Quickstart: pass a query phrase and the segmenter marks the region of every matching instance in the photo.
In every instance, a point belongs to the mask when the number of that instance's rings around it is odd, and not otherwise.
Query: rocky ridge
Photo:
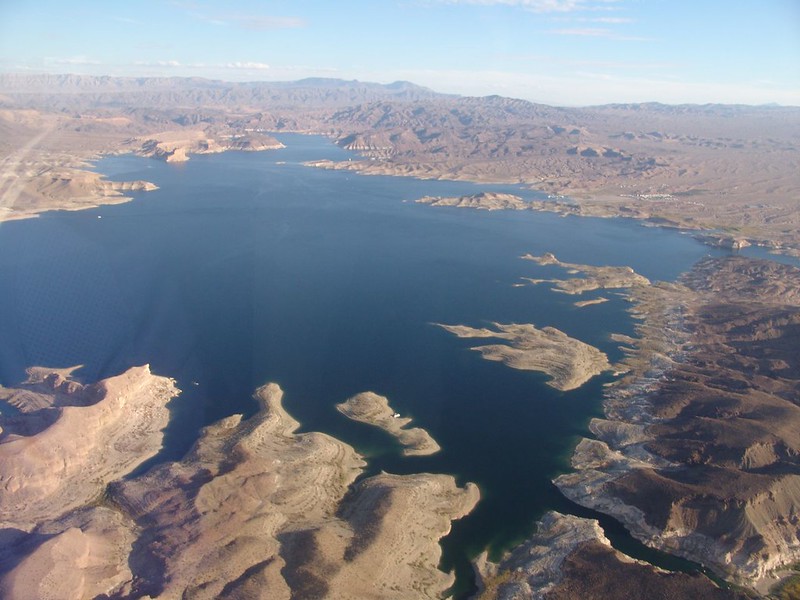
[[[555,600],[581,598],[588,600],[612,598],[640,598],[661,599],[699,597],[713,599],[744,600],[747,596],[738,592],[720,589],[705,577],[663,571],[643,562],[635,561],[612,548],[597,521],[551,512],[541,519],[533,536],[507,554],[497,563],[491,563],[483,553],[475,563],[479,591],[474,597],[479,600],[511,600],[520,599]]]
[[[101,494],[108,483],[121,477],[158,452],[169,416],[166,403],[180,392],[171,379],[152,375],[146,365],[91,386],[85,386],[66,380],[61,373],[54,373],[39,381],[32,379],[19,390],[2,390],[23,413],[23,418],[4,418],[0,444],[0,525],[30,530],[43,520],[52,518],[89,503]]]
[[[453,575],[439,571],[439,539],[449,531],[451,521],[468,513],[479,499],[476,485],[457,486],[451,475],[376,475],[354,484],[366,463],[351,447],[323,433],[296,433],[299,424],[281,408],[282,390],[272,383],[255,392],[261,409],[247,420],[236,414],[206,428],[183,461],[163,463],[142,475],[112,482],[98,481],[101,497],[85,498],[48,513],[6,514],[6,545],[0,553],[0,591],[10,597],[82,598],[103,595],[110,598],[169,597],[200,598],[267,598],[324,597],[438,598],[453,583]],[[128,391],[129,410],[147,389],[123,387],[113,379],[96,384],[103,389]],[[53,449],[62,452],[81,447],[74,438],[82,423],[71,423],[73,436]],[[59,389],[68,387],[59,372],[44,378]],[[4,466],[20,463],[18,455],[1,455]],[[62,393],[81,395],[88,388],[77,386]],[[34,452],[26,461],[33,464],[42,454]],[[129,436],[111,443],[132,445]],[[15,528],[30,524],[30,533]]]
[[[645,543],[708,565],[726,577],[765,592],[784,568],[800,559],[800,527],[795,513],[800,501],[800,476],[797,471],[797,458],[800,454],[800,409],[796,398],[800,373],[794,341],[800,321],[800,271],[794,267],[739,257],[703,260],[684,279],[685,288],[661,286],[641,289],[639,308],[649,335],[642,335],[642,346],[630,352],[631,373],[616,387],[610,388],[605,404],[607,420],[593,420],[591,429],[598,439],[581,441],[573,458],[574,472],[556,478],[557,487],[573,501],[613,515]],[[684,328],[682,336],[669,333]]]

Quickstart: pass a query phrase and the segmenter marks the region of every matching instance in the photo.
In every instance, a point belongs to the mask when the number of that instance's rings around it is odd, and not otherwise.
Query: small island
[[[635,272],[630,266],[596,266],[563,262],[558,259],[551,253],[546,253],[541,256],[534,256],[530,254],[523,255],[521,259],[532,261],[542,266],[552,265],[566,269],[569,274],[582,276],[565,279],[535,279],[525,278],[530,284],[549,283],[553,284],[554,291],[572,295],[579,295],[585,292],[600,289],[617,289],[649,286],[650,282],[647,278]],[[598,303],[593,301],[582,304]]]
[[[571,337],[554,327],[537,328],[532,324],[505,324],[493,323],[495,330],[484,328],[473,328],[461,325],[436,325],[461,338],[494,338],[506,340],[508,344],[497,344],[473,347],[472,349],[481,353],[484,359],[502,362],[508,366],[517,369],[543,372],[552,378],[546,383],[559,391],[567,391],[577,389],[594,376],[611,368],[606,355],[597,348]]]
[[[335,406],[339,411],[350,419],[369,424],[379,428],[394,436],[404,447],[402,454],[406,456],[424,456],[433,454],[439,451],[440,447],[427,431],[421,428],[406,429],[413,419],[406,417],[402,417],[391,408],[387,398],[371,392],[362,392]]]
[[[593,305],[601,304],[607,302],[609,299],[601,296],[596,298],[587,300],[577,301],[573,303],[575,307],[580,308]]]

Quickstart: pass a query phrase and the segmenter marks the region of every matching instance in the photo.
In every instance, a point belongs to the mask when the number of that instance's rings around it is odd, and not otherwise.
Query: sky
[[[235,81],[287,81],[310,77],[326,77],[387,83],[403,79],[441,92],[475,96],[496,94],[555,105],[573,106],[623,102],[782,104],[800,106],[800,0],[171,0],[102,1],[0,0],[0,71],[64,73],[128,76],[188,76]]]

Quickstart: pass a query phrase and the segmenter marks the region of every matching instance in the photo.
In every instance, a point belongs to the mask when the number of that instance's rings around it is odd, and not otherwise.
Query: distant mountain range
[[[40,125],[35,119],[49,119],[64,140],[74,135],[74,143],[61,142],[73,155],[79,145],[97,152],[101,147],[144,152],[142,145],[184,142],[186,155],[212,148],[231,147],[230,139],[273,132],[297,132],[327,135],[341,146],[358,153],[361,159],[336,166],[366,173],[527,184],[554,195],[585,199],[581,210],[599,216],[618,214],[694,229],[727,228],[743,232],[753,242],[796,246],[798,128],[800,107],[721,105],[614,104],[590,107],[556,107],[500,96],[470,97],[442,94],[403,80],[388,84],[318,78],[287,82],[227,82],[196,78],[123,78],[110,76],[1,74],[0,85],[0,149],[16,138],[29,140]],[[257,147],[274,145],[275,140],[253,139],[246,142]]]
[[[53,108],[64,103],[67,95],[70,107],[97,108],[123,105],[129,108],[148,106],[171,107],[199,106],[230,109],[299,106],[306,108],[343,106],[382,100],[415,102],[450,97],[405,81],[384,84],[336,79],[312,78],[291,82],[227,82],[197,78],[127,78],[104,76],[0,74],[0,94],[13,97],[15,101],[34,105],[38,108]]]

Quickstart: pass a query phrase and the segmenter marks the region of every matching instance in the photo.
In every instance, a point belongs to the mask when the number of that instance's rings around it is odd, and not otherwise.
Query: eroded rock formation
[[[702,260],[684,280],[685,327],[689,333],[683,347],[675,347],[671,359],[653,351],[653,347],[639,348],[639,359],[650,357],[639,367],[637,376],[617,390],[612,390],[605,404],[609,421],[594,421],[591,428],[601,441],[590,443],[601,451],[587,456],[588,442],[580,444],[572,463],[578,472],[559,477],[555,483],[570,499],[618,517],[640,540],[711,566],[725,576],[764,590],[777,570],[800,559],[800,523],[796,512],[800,502],[800,407],[798,403],[800,383],[797,343],[800,325],[800,270],[790,266],[738,257]],[[676,319],[653,311],[643,322]]]
[[[614,549],[596,521],[550,512],[543,517],[534,536],[508,553],[497,563],[488,562],[484,553],[475,564],[480,592],[475,596],[480,600],[514,600],[518,599],[565,600],[579,598],[587,600],[604,600],[608,598],[643,598],[663,600],[674,598],[697,598],[743,600],[748,597],[741,593],[720,589],[704,576],[662,571],[648,564],[633,560]]]
[[[38,510],[24,516],[32,531],[8,530],[0,559],[0,590],[9,597],[82,598],[105,594],[115,598],[161,597],[206,598],[270,598],[323,597],[438,598],[453,583],[453,575],[438,571],[441,550],[437,541],[449,531],[451,521],[468,513],[479,499],[477,486],[458,487],[451,475],[376,475],[353,485],[366,463],[350,446],[322,433],[296,433],[299,424],[281,408],[282,390],[271,383],[256,391],[261,410],[247,420],[236,414],[206,428],[183,461],[162,464],[137,477],[112,482],[103,498],[81,497],[64,508],[82,501],[87,505],[65,512],[51,507],[49,512],[28,497]],[[152,393],[145,384],[154,380],[171,391],[172,381],[153,377],[142,368],[97,384],[112,400],[127,399],[128,422],[140,423],[134,401]],[[68,421],[73,435],[55,447],[81,456],[83,445],[74,441],[84,423]],[[16,454],[3,455],[2,465],[32,465],[49,454],[35,453],[22,459]],[[61,373],[43,380],[60,387]],[[16,467],[14,482],[30,475]],[[107,440],[103,443],[131,445],[131,440]],[[83,398],[88,388],[79,387],[71,392]],[[96,404],[79,408],[87,418]],[[31,475],[30,490],[38,480]]]
[[[0,445],[0,525],[28,530],[43,520],[55,517],[92,501],[102,493],[108,483],[125,475],[161,449],[163,430],[170,417],[165,404],[178,393],[173,380],[153,375],[147,366],[130,369],[123,374],[86,387],[66,380],[60,372],[47,375],[40,382],[34,377],[18,390],[3,390],[23,412],[24,418],[4,420]]]
[[[476,328],[460,325],[438,325],[447,331],[461,338],[494,338],[504,340],[508,343],[472,347],[488,360],[499,361],[515,369],[539,371],[551,376],[547,384],[561,391],[566,391],[578,388],[592,377],[611,368],[606,355],[596,348],[569,336],[559,330],[552,327],[537,328],[532,324],[504,324],[494,323],[494,330],[486,328]]]

